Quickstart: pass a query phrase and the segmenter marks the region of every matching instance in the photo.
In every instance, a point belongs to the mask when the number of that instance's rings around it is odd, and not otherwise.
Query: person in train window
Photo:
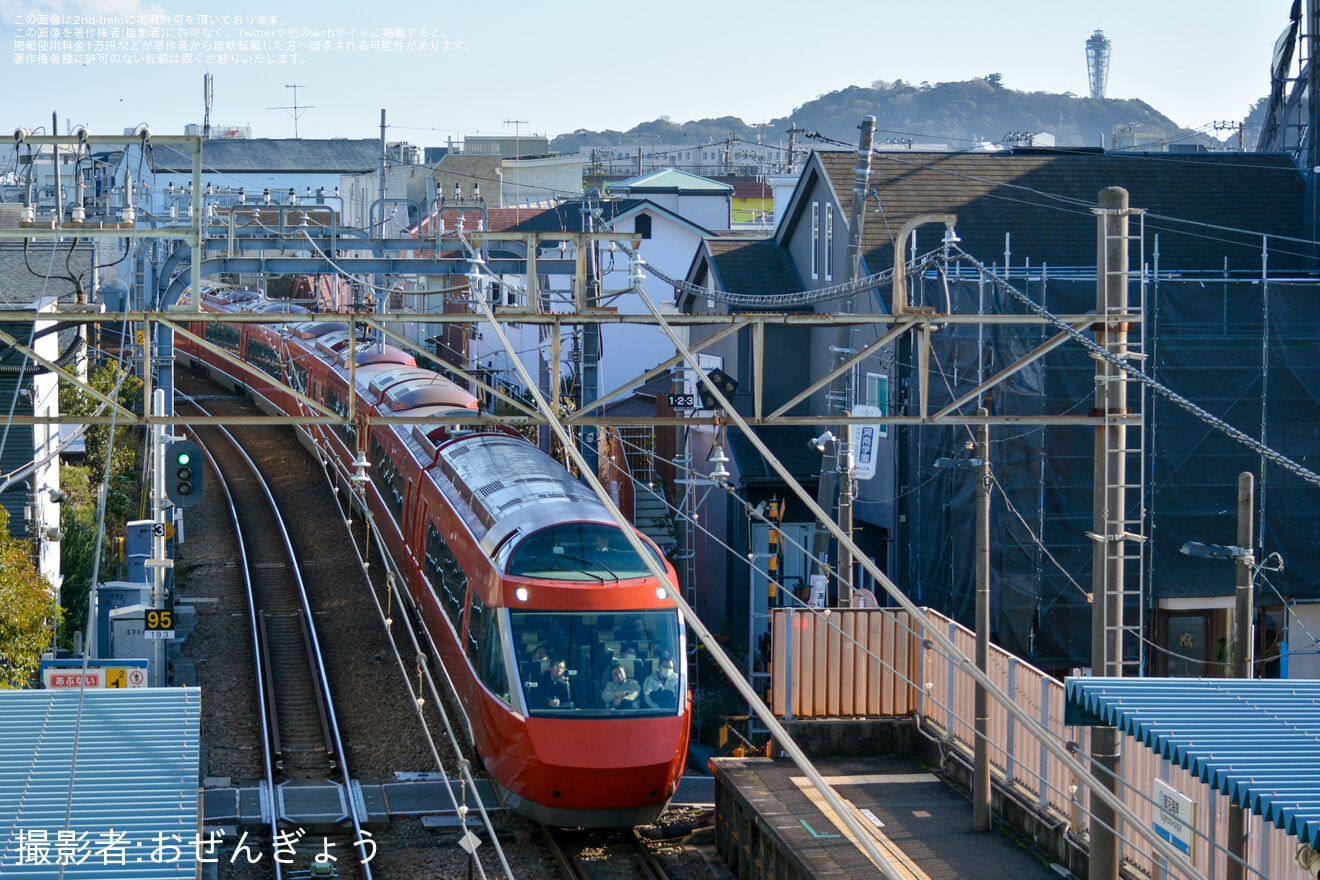
[[[643,686],[643,696],[645,704],[650,708],[663,709],[676,709],[678,704],[679,679],[675,671],[674,660],[666,653],[659,660],[656,672],[647,676]]]
[[[561,658],[556,658],[551,662],[547,671],[543,674],[539,689],[541,698],[546,708],[572,708],[572,700],[570,683],[566,673],[566,661]]]
[[[637,650],[635,645],[631,643],[627,643],[622,646],[620,651],[619,658],[626,660],[637,660]]]
[[[544,644],[540,644],[535,649],[532,656],[532,661],[537,662],[543,661],[549,659],[549,652],[547,646]]]
[[[637,701],[641,688],[636,679],[628,677],[627,671],[623,665],[616,662],[610,667],[609,678],[602,691],[602,703],[612,709],[632,709],[637,708]]]

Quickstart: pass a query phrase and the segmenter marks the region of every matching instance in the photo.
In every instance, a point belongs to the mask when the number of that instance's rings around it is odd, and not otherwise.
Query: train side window
[[[467,578],[457,559],[447,545],[435,524],[431,522],[428,526],[424,563],[426,574],[457,634],[462,634],[462,616],[467,590]]]
[[[371,462],[373,466],[373,480],[376,484],[386,505],[397,522],[401,520],[404,501],[401,475],[397,466],[379,442],[374,437],[371,442]]]
[[[484,605],[479,596],[473,594],[469,612],[468,635],[466,642],[468,656],[476,669],[481,680],[493,693],[506,703],[510,702],[508,680],[503,654],[498,615]]]

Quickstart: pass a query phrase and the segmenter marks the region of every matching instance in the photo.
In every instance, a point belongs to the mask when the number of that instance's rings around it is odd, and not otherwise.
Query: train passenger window
[[[424,561],[425,574],[452,624],[456,634],[462,634],[462,616],[467,594],[467,580],[466,575],[452,551],[448,547],[434,522],[428,522]]]
[[[397,521],[401,521],[404,501],[403,481],[399,469],[379,442],[373,437],[371,444],[372,481],[376,484],[387,507]]]
[[[505,666],[497,614],[488,609],[474,592],[470,607],[466,647],[469,658],[483,683],[497,696],[505,702],[510,702],[507,670]]]
[[[685,656],[678,613],[670,609],[617,613],[509,612],[509,637],[519,659],[524,698],[531,715],[595,715],[622,717],[603,701],[603,687],[614,664],[618,663],[644,694],[649,684],[652,699],[629,710],[628,715],[672,715],[685,705]],[[528,656],[526,646],[545,647],[547,659],[542,661]],[[660,658],[668,659],[673,674],[660,676]],[[562,662],[563,671],[555,677],[555,667]],[[558,702],[550,703],[553,694]],[[642,660],[643,655],[655,661]]]
[[[594,523],[572,523],[552,527],[535,533],[522,541],[514,551],[508,564],[507,574],[541,579],[562,580],[613,581],[628,578],[653,577],[651,571],[616,526]],[[648,544],[648,550],[663,570],[664,564],[660,556]]]

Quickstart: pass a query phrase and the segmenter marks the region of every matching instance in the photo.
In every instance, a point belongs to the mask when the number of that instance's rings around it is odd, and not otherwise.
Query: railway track
[[[205,426],[192,430],[198,443],[204,448],[226,500],[239,538],[240,560],[247,593],[263,740],[265,786],[262,795],[270,800],[263,812],[269,816],[268,845],[303,830],[281,822],[275,795],[279,783],[335,779],[349,791],[351,783],[314,624],[314,614],[290,539],[271,491],[256,466],[230,432],[223,427]],[[349,826],[316,837],[325,841],[324,849],[341,854],[355,853],[354,843],[364,838],[355,810],[348,810]],[[335,864],[336,877],[372,879],[370,865],[341,855]],[[271,859],[274,878],[307,876],[298,867]],[[207,415],[199,403],[190,401],[186,406]]]
[[[542,826],[543,839],[564,880],[668,880],[668,876],[636,829],[567,829]]]

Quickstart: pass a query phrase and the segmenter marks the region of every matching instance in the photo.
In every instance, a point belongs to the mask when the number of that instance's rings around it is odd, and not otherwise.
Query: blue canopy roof
[[[1230,798],[1233,804],[1249,809],[1315,848],[1320,847],[1320,680],[1277,680],[1079,677],[1066,679],[1065,724],[1106,725],[1120,729]]]
[[[193,688],[89,689],[80,695],[76,689],[0,691],[0,829],[0,874],[7,878],[52,878],[60,870],[55,861],[65,856],[64,880],[102,880],[107,877],[162,878],[192,877],[197,873],[195,838],[198,833],[200,690]]]

